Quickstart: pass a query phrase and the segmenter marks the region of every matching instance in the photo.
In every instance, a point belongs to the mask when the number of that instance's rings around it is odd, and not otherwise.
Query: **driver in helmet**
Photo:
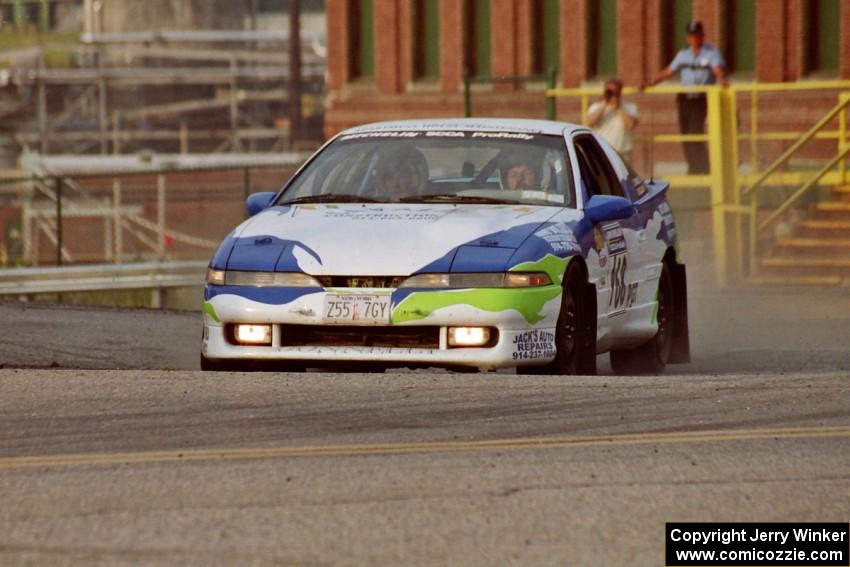
[[[421,153],[414,148],[408,148],[399,152],[394,152],[390,155],[382,156],[380,166],[375,169],[375,178],[374,192],[376,197],[397,200],[401,198],[419,195],[427,180],[427,163]]]
[[[538,174],[539,168],[537,161],[530,156],[519,153],[512,152],[505,157],[501,170],[501,179],[503,188],[510,190],[530,190],[539,189],[539,178]]]

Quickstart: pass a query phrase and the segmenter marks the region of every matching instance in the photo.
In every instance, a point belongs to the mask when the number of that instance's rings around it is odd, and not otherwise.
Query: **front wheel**
[[[657,317],[658,329],[653,338],[638,347],[631,349],[612,350],[610,354],[610,360],[612,368],[617,374],[662,374],[670,357],[673,333],[674,311],[674,302],[672,280],[668,266],[664,262],[659,282],[657,305]]]
[[[531,367],[524,371],[534,374],[557,374],[564,375],[583,374],[592,375],[596,373],[596,331],[595,320],[596,314],[595,289],[588,285],[579,268],[569,268],[564,278],[561,306],[556,328],[556,358],[551,362],[541,367]]]

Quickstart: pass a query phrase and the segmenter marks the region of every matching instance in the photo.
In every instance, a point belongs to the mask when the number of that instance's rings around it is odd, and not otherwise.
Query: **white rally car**
[[[366,125],[339,133],[308,160],[278,193],[254,193],[245,204],[251,217],[227,235],[210,262],[205,290],[201,367],[208,370],[320,367],[338,365],[480,368],[520,367],[523,372],[594,374],[596,354],[609,351],[615,372],[660,373],[667,363],[687,362],[689,354],[685,268],[678,256],[674,218],[666,197],[667,183],[640,179],[603,140],[587,128],[558,122],[499,119],[454,119],[391,122]]]

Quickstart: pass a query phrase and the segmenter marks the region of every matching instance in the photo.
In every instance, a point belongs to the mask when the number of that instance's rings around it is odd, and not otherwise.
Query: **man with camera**
[[[622,81],[616,78],[606,81],[602,99],[592,104],[589,108],[585,123],[599,133],[628,163],[631,159],[633,145],[631,132],[636,126],[638,122],[638,110],[636,105],[622,101]]]

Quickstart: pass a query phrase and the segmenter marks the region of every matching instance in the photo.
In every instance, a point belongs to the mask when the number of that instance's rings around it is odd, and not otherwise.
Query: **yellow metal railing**
[[[709,155],[709,173],[701,175],[670,175],[665,177],[674,188],[710,188],[716,283],[721,286],[753,273],[757,265],[757,235],[809,191],[819,185],[836,185],[850,181],[847,165],[850,145],[847,110],[850,99],[850,81],[807,81],[794,83],[756,83],[736,85],[726,88],[715,86],[704,87],[658,86],[642,90],[632,87],[625,87],[623,95],[667,95],[691,92],[705,92],[708,105],[706,134],[663,134],[636,135],[636,141],[653,145],[694,141],[706,141]],[[768,93],[793,93],[838,91],[839,103],[807,131],[765,131],[760,124],[759,94]],[[812,177],[810,173],[779,170],[810,140],[837,140],[837,155]],[[761,187],[785,187],[789,185],[802,186],[763,221],[758,223],[759,202],[757,193]],[[586,116],[590,101],[599,98],[600,88],[581,87],[550,89],[546,91],[546,97],[578,99],[582,119]],[[759,142],[795,141],[782,155],[763,171],[760,165]],[[749,104],[749,124],[747,130],[739,132],[738,100]],[[739,146],[749,149],[749,158],[745,164],[738,161]],[[838,116],[838,128],[830,131],[825,129]]]
[[[847,140],[847,108],[850,103],[850,93],[840,93],[839,103],[832,109],[780,156],[750,185],[744,188],[742,194],[750,196],[750,214],[749,255],[750,275],[756,275],[758,271],[758,243],[760,234],[780,218],[803,197],[817,186],[836,166],[840,166],[838,174],[842,183],[847,179],[846,158],[850,151],[850,144]],[[823,129],[838,116],[839,118],[838,153],[800,187],[765,218],[759,221],[758,214],[760,208],[758,191],[772,175],[809,141],[816,139]]]

